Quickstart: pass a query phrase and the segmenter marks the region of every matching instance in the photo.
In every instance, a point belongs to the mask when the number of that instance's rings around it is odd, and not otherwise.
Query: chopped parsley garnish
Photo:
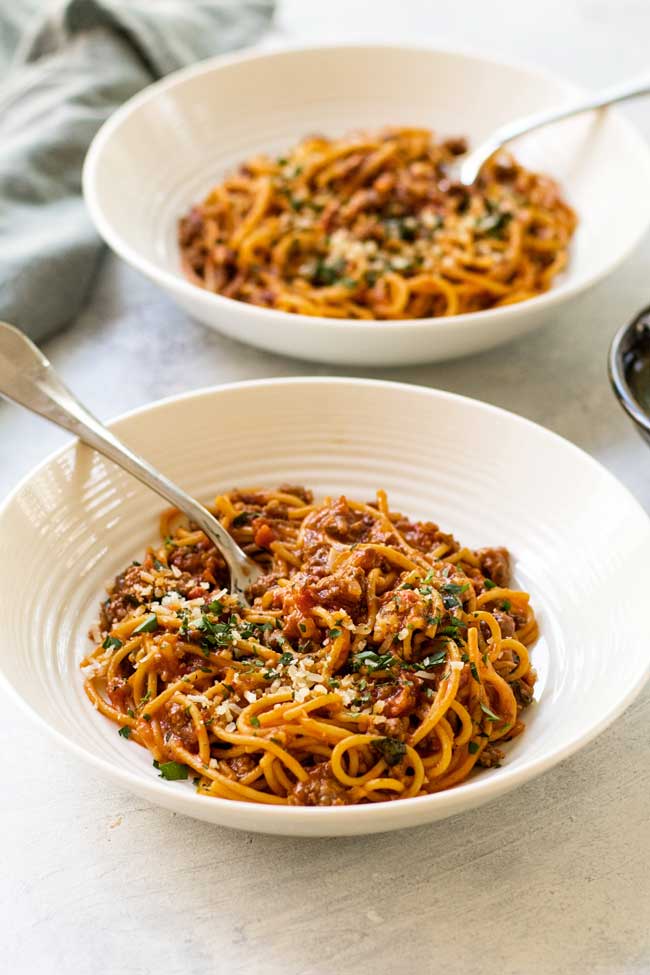
[[[405,743],[396,738],[388,737],[374,739],[371,743],[373,749],[380,753],[388,766],[392,767],[400,763],[406,754],[406,747]]]
[[[154,568],[158,571],[162,571],[168,568],[167,565],[156,558],[153,561]]]
[[[152,632],[156,630],[158,626],[157,616],[154,613],[145,617],[141,623],[136,626],[132,632],[132,635],[135,635],[147,632]]]
[[[470,664],[470,669],[472,676],[477,683],[481,683],[479,674],[476,666],[473,660]]]
[[[501,608],[504,612],[509,613],[511,609],[511,602],[508,600],[504,600],[501,604]]]
[[[496,209],[492,209],[492,211],[476,221],[476,227],[477,231],[489,237],[502,238],[503,233],[512,219],[512,214]]]
[[[462,606],[462,602],[458,596],[467,591],[469,587],[469,582],[463,585],[459,585],[451,583],[446,583],[439,588],[442,594],[443,603],[446,609],[450,610]]]
[[[123,645],[122,641],[114,637],[107,636],[101,646],[105,649],[120,649]]]
[[[332,263],[327,263],[320,258],[317,262],[315,271],[312,279],[314,284],[326,286],[334,284],[341,278],[345,269],[345,261],[340,259]]]
[[[256,633],[256,625],[251,623],[247,622],[240,626],[239,632],[240,636],[243,640],[247,640],[255,637]]]
[[[283,666],[289,665],[293,662],[295,658],[293,653],[287,652],[283,652],[279,658],[278,663]]]
[[[220,615],[223,610],[223,604],[219,599],[215,599],[206,605],[206,610],[215,615]]]
[[[433,654],[429,654],[418,663],[418,668],[428,670],[440,665],[446,661],[447,657],[447,650],[440,650]]]
[[[340,628],[334,628],[329,631],[329,636],[334,639],[340,637],[342,632]]]
[[[467,624],[461,620],[455,617],[451,617],[446,623],[445,627],[439,630],[437,634],[442,635],[449,636],[455,639],[459,638],[459,630],[465,629],[467,628]]]
[[[127,739],[130,737],[132,730],[130,726],[126,725],[118,729],[118,734],[124,738]]]
[[[484,577],[484,585],[486,589],[493,589],[497,587],[495,583],[490,579],[486,577]]]
[[[250,723],[252,727],[259,728],[260,726],[260,722],[257,716],[253,715],[250,719]]]
[[[367,285],[371,287],[376,283],[379,277],[379,273],[374,270],[366,270],[364,273],[364,278]]]
[[[203,613],[200,620],[194,624],[195,628],[201,631],[201,637],[200,644],[203,649],[211,649],[223,647],[231,645],[236,637],[233,631],[233,626],[237,621],[237,617],[233,615],[230,618],[230,622],[226,623],[212,621],[208,616]]]
[[[491,720],[495,721],[499,721],[502,719],[490,709],[489,706],[481,702],[480,705],[481,709],[486,716]]]
[[[387,653],[380,655],[373,651],[369,650],[363,650],[352,657],[352,671],[357,672],[364,666],[370,672],[388,669],[399,662],[391,653]]]
[[[169,781],[184,780],[188,778],[188,766],[174,761],[160,763],[154,759],[153,766],[160,772],[160,776]]]
[[[470,741],[468,744],[468,748],[469,754],[473,755],[478,752],[480,747],[478,743],[474,741]]]
[[[252,520],[257,517],[257,513],[245,510],[235,516],[232,521],[232,527],[240,527],[247,524]]]

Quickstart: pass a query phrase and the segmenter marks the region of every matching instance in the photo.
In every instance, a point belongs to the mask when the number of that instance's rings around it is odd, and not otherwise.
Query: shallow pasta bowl
[[[0,562],[0,673],[6,686],[61,743],[128,790],[175,811],[218,824],[263,832],[296,835],[362,834],[420,824],[460,812],[499,796],[546,770],[588,742],[619,715],[643,685],[650,668],[645,635],[637,614],[650,586],[650,520],[626,490],[589,456],[550,432],[503,410],[444,392],[381,382],[339,379],[298,379],[244,383],[196,392],[157,403],[116,420],[113,429],[128,444],[201,500],[233,485],[276,485],[284,481],[309,485],[321,496],[340,491],[365,500],[383,486],[393,507],[413,516],[432,519],[469,546],[506,544],[515,555],[515,582],[529,591],[540,622],[541,636],[531,655],[539,674],[535,702],[525,711],[526,731],[510,745],[503,768],[480,770],[459,787],[430,796],[353,807],[272,807],[196,795],[190,782],[168,782],[158,777],[148,752],[118,735],[116,726],[93,709],[84,694],[79,663],[89,648],[87,634],[107,582],[158,537],[158,506],[147,489],[88,449],[75,443],[57,452],[22,483],[0,509],[3,558]]]
[[[186,69],[146,89],[114,114],[98,133],[89,151],[84,170],[84,194],[99,233],[118,254],[166,290],[175,301],[202,322],[244,342],[296,357],[343,364],[404,364],[471,354],[512,339],[550,320],[559,306],[610,272],[633,248],[650,221],[650,151],[636,131],[613,111],[566,120],[518,140],[512,147],[522,163],[557,178],[580,220],[567,269],[546,294],[518,304],[452,317],[377,322],[312,317],[254,306],[205,291],[183,277],[177,245],[177,220],[235,165],[260,152],[281,153],[304,136],[318,131],[337,137],[350,130],[396,124],[426,126],[443,135],[466,134],[474,145],[508,120],[565,102],[577,93],[576,87],[532,69],[512,66],[466,54],[397,46],[339,46],[217,58]]]

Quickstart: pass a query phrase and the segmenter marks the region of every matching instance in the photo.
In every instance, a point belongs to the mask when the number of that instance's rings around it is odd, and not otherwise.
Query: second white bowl
[[[84,194],[97,229],[115,251],[165,289],[189,314],[237,339],[276,352],[312,360],[350,365],[397,365],[450,358],[481,351],[529,331],[549,320],[555,308],[613,270],[639,240],[650,220],[650,150],[627,121],[610,111],[567,120],[517,141],[516,154],[524,164],[558,179],[580,219],[568,269],[548,293],[520,304],[448,318],[390,321],[333,320],[260,308],[202,290],[183,278],[176,240],[177,220],[236,164],[261,151],[279,152],[316,130],[337,136],[351,129],[414,124],[430,127],[442,134],[466,134],[474,145],[504,121],[568,100],[577,88],[529,68],[515,67],[466,54],[405,47],[339,46],[215,58],[174,74],[131,99],[100,130],[89,151],[84,170]]]

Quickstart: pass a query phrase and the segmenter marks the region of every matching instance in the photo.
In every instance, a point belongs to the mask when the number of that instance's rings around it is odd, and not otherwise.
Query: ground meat
[[[373,699],[385,702],[381,714],[388,718],[395,718],[410,715],[416,711],[418,700],[418,687],[420,680],[410,674],[408,678],[400,674],[399,681],[374,685]]]
[[[450,152],[453,156],[465,154],[468,149],[468,143],[466,138],[461,136],[462,137],[451,137],[444,140],[442,144],[443,148]]]
[[[500,749],[493,745],[488,745],[482,752],[477,761],[477,765],[488,768],[498,766],[505,756],[505,753]]]
[[[282,576],[279,572],[271,572],[261,577],[248,588],[247,595],[252,599],[263,596],[266,592],[275,587]]]
[[[242,777],[253,771],[256,767],[258,763],[251,755],[242,755],[226,761],[233,771],[238,777]]]
[[[404,741],[410,731],[410,722],[408,717],[389,717],[386,721],[376,724],[376,730],[383,736],[389,737]]]
[[[319,604],[332,609],[344,608],[349,611],[353,611],[360,603],[365,591],[365,574],[359,566],[348,565],[345,570],[319,578],[310,577],[305,589],[313,599],[314,604]]]
[[[177,703],[173,703],[164,711],[160,712],[161,718],[161,728],[164,735],[170,733],[179,740],[188,748],[194,751],[197,745],[197,741],[196,732],[193,724],[183,705]]]
[[[403,516],[395,521],[395,526],[400,533],[411,546],[425,553],[429,553],[442,544],[448,544],[451,552],[457,551],[459,547],[452,535],[442,532],[436,523],[428,522],[411,522]]]
[[[403,590],[391,591],[384,596],[376,616],[373,632],[373,638],[376,642],[380,643],[392,634],[400,633],[404,627],[410,626],[414,630],[420,630],[426,627],[426,620],[429,613],[429,604],[418,590],[404,589]]]
[[[527,707],[533,699],[534,687],[530,685],[522,679],[512,682],[510,685],[518,705],[522,708]]]
[[[366,542],[386,542],[392,534],[381,527],[375,518],[366,514],[360,514],[352,509],[345,498],[341,497],[334,504],[307,517],[303,525],[303,552],[309,557],[323,546],[324,536],[339,542],[351,545]]]
[[[178,546],[172,549],[168,557],[169,566],[175,565],[182,573],[186,573],[197,581],[201,580],[205,572],[209,572],[220,586],[227,585],[228,581],[228,573],[223,559],[212,544],[207,540],[194,546]]]
[[[510,638],[514,636],[516,626],[512,616],[504,611],[493,609],[492,614],[499,625],[501,632],[502,638]],[[490,636],[489,631],[485,635],[487,640]],[[483,628],[484,624],[482,622],[481,627]]]
[[[117,576],[110,590],[109,598],[102,606],[100,612],[100,621],[103,629],[110,630],[114,625],[125,617],[129,611],[143,602],[145,597],[138,595],[138,590],[142,590],[144,584],[140,578],[141,565],[133,565]]]
[[[187,216],[181,219],[179,229],[179,242],[182,247],[186,247],[193,243],[194,240],[201,236],[203,229],[203,217],[200,208],[193,206]]]
[[[174,591],[185,598],[192,598],[190,594],[197,586],[196,578],[187,572],[183,572],[178,578],[174,578],[170,585],[170,591]],[[201,590],[201,594],[205,595],[205,591]]]
[[[492,580],[498,587],[508,587],[510,580],[510,557],[507,548],[485,548],[476,552],[479,558],[481,571]]]
[[[309,771],[307,779],[303,782],[298,781],[287,797],[289,805],[325,806],[349,804],[350,800],[343,785],[334,777],[328,762],[321,762]]]

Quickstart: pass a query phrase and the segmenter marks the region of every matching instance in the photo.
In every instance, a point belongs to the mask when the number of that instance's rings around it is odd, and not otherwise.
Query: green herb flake
[[[476,666],[473,660],[470,664],[470,669],[472,676],[477,683],[481,683],[479,674]]]
[[[403,760],[406,754],[406,747],[405,743],[396,738],[388,737],[375,739],[371,743],[372,747],[375,751],[379,752],[389,767],[393,767]]]
[[[160,773],[160,777],[170,781],[184,780],[188,778],[188,766],[174,761],[160,763],[154,760],[153,765]]]
[[[118,729],[118,734],[124,738],[127,739],[130,737],[132,730],[130,726],[126,725]]]
[[[470,741],[468,744],[468,748],[469,754],[473,755],[477,753],[480,747],[478,743],[474,741]]]
[[[488,705],[487,705],[480,701],[480,707],[483,712],[490,720],[495,721],[499,721],[502,719],[490,709]]]
[[[370,650],[363,650],[352,657],[352,670],[357,673],[363,666],[370,672],[386,670],[400,662],[389,653],[379,655],[375,652]]]
[[[250,719],[250,723],[252,727],[259,728],[260,726],[260,722],[257,716],[253,715]]]
[[[462,606],[462,600],[458,597],[469,589],[469,583],[462,585],[451,583],[447,583],[440,587],[445,608],[449,610]]]
[[[496,583],[495,583],[490,579],[486,577],[484,577],[484,584],[485,588],[489,590],[492,589],[497,588]]]
[[[480,233],[486,236],[502,239],[505,230],[512,219],[512,214],[494,208],[492,212],[477,220],[476,225],[476,230]]]
[[[122,641],[115,637],[107,636],[102,645],[103,649],[120,649],[123,645]]]
[[[341,629],[337,628],[336,628],[329,630],[329,636],[333,639],[340,637],[342,633]]]
[[[136,626],[132,632],[132,635],[136,635],[147,632],[154,632],[158,626],[157,618],[155,614],[150,614],[143,619],[141,623]]]
[[[423,658],[418,664],[418,668],[426,670],[429,670],[444,663],[447,658],[447,650],[440,650],[433,654],[430,654]]]
[[[244,510],[235,516],[232,521],[232,527],[240,527],[247,524],[258,515],[254,512]]]

